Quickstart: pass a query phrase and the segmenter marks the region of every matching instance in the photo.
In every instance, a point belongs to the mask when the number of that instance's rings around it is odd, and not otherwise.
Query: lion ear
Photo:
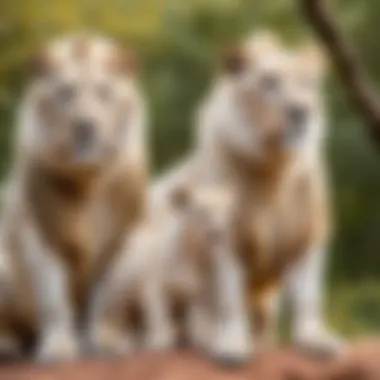
[[[120,72],[121,73],[130,74],[134,74],[138,71],[139,67],[138,60],[134,52],[130,49],[118,49],[116,56],[112,63],[114,69]]]
[[[233,74],[240,74],[247,66],[249,61],[254,61],[257,56],[277,51],[281,46],[279,38],[273,33],[269,31],[260,31],[252,34],[241,43],[238,43],[227,48],[223,55],[222,66],[226,72]]]
[[[261,30],[254,33],[247,39],[246,43],[250,51],[257,55],[265,54],[277,51],[281,48],[281,43],[280,39],[277,34],[269,30]]]
[[[313,44],[307,44],[301,48],[299,52],[299,56],[303,70],[306,70],[309,76],[315,79],[321,79],[325,76],[327,69],[327,61],[325,56],[321,50],[317,45]]]
[[[235,44],[226,48],[222,55],[222,68],[226,73],[236,75],[241,73],[246,68],[247,64],[247,57],[244,50],[243,46],[239,44]]]
[[[31,77],[34,78],[43,76],[47,75],[51,71],[52,65],[51,57],[49,55],[46,50],[41,48],[41,49],[36,50],[30,57],[28,63],[28,71]]]

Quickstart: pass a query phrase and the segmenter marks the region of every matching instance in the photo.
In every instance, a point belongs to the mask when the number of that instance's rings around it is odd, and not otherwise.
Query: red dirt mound
[[[250,364],[241,368],[224,368],[190,352],[182,351],[163,353],[142,353],[132,358],[116,360],[86,360],[64,365],[39,366],[31,364],[16,364],[0,367],[0,380],[126,380],[268,380],[380,380],[380,343],[367,343],[354,346],[350,348],[338,358],[331,360],[314,359],[292,349],[281,349],[257,355]]]

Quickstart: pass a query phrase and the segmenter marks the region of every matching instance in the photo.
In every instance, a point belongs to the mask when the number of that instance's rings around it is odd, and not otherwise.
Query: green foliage
[[[331,326],[345,336],[352,337],[363,335],[367,335],[370,333],[380,333],[379,319],[380,317],[380,282],[368,280],[359,284],[342,284],[335,286],[327,305],[328,315],[328,320]]]

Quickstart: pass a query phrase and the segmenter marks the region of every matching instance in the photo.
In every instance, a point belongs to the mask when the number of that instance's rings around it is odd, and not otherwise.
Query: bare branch
[[[380,101],[377,94],[368,77],[362,69],[356,56],[339,29],[334,18],[328,8],[325,0],[300,0],[301,7],[307,19],[321,39],[328,51],[336,67],[337,71],[351,98],[361,113],[368,125],[371,135],[380,148]]]

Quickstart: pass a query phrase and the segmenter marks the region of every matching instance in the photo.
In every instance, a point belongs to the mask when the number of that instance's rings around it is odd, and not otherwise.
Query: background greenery
[[[198,101],[207,87],[216,65],[220,50],[226,44],[257,28],[274,28],[291,43],[310,37],[310,31],[300,15],[296,0],[167,0],[0,0],[0,173],[4,175],[9,165],[10,137],[17,100],[25,78],[27,56],[33,48],[50,36],[67,32],[89,29],[108,34],[137,49],[142,63],[142,80],[150,102],[152,126],[151,143],[155,170],[159,171],[182,155],[190,147],[192,115]],[[350,104],[335,77],[331,75],[327,83],[327,102],[330,114],[330,130],[328,148],[337,229],[332,248],[332,282],[329,309],[332,323],[348,334],[380,330],[380,189],[380,155],[372,146],[364,132],[362,122]],[[331,0],[330,3],[349,38],[355,43],[362,58],[376,83],[380,84],[380,50],[378,46],[380,2],[375,0]]]

